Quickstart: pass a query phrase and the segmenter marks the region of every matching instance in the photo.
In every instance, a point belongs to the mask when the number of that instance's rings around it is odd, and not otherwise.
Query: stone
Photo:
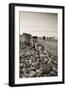
[[[46,74],[50,72],[51,70],[51,65],[49,64],[44,64],[43,67],[43,73]]]
[[[38,70],[37,68],[36,73],[38,77],[42,76],[42,68],[39,69]]]
[[[51,57],[50,59],[49,57],[48,64],[51,63],[52,59],[51,61]]]
[[[34,62],[33,61],[32,66],[36,68],[38,64],[38,62]]]
[[[22,78],[26,78],[28,77],[24,75],[23,77],[22,75]]]
[[[47,75],[50,76],[56,76],[56,73],[52,72],[54,71],[49,71],[51,72]]]
[[[31,55],[31,52],[28,50],[25,54],[25,56],[30,55]]]
[[[36,72],[34,71],[30,71],[29,76],[31,77],[35,77],[36,76]]]
[[[24,51],[19,54],[20,57],[24,57],[25,53]]]
[[[19,65],[20,67],[24,67],[24,63],[20,63]]]
[[[31,65],[30,70],[34,70],[35,72],[36,68],[37,67],[32,67]]]

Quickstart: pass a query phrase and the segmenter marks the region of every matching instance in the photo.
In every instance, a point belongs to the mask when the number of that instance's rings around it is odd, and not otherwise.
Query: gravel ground
[[[19,58],[20,56],[19,65],[19,72],[20,70],[19,77],[21,78],[36,77],[44,77],[53,76],[57,76],[58,74],[58,63],[56,62],[58,62],[57,51],[56,53],[55,55],[54,52],[53,53],[50,49],[46,50],[48,49],[41,50],[39,45],[38,49],[37,47],[35,48],[30,46],[30,47],[26,45],[22,45],[24,46],[20,49]],[[57,49],[56,47],[56,52],[57,50]],[[41,47],[42,49],[42,44]],[[53,49],[54,51],[54,48]]]

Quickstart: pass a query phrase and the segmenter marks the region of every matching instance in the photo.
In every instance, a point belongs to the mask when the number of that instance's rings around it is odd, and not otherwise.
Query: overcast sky
[[[58,18],[57,14],[53,13],[55,14],[51,13],[44,13],[30,12],[20,12],[20,34],[24,33],[28,33],[34,35],[36,35],[40,37],[45,35],[46,36],[53,36],[57,38],[58,36],[57,37],[58,34],[58,30],[57,32],[58,28],[58,24],[57,26],[58,22],[58,20],[57,22]]]

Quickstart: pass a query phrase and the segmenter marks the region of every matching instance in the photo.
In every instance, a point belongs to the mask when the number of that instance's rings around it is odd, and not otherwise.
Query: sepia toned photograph
[[[48,76],[54,77],[58,76],[58,17],[57,13],[48,13],[32,12],[20,12],[19,15],[19,26],[20,30],[19,35],[19,78],[25,78],[40,77],[50,77]]]
[[[20,4],[13,3],[9,4],[9,85],[12,86],[25,86],[40,85],[57,84],[63,84],[64,82],[64,6],[59,6],[47,5],[29,4]]]

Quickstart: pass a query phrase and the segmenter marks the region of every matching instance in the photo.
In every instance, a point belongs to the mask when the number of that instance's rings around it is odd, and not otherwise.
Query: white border
[[[16,6],[15,9],[15,84],[21,84],[32,83],[47,82],[55,82],[62,81],[62,9],[54,9],[48,8],[50,9],[46,8],[42,8],[28,7],[21,7],[23,6],[20,7]],[[37,12],[52,13],[58,13],[58,76],[56,77],[43,77],[37,78],[39,77],[35,78],[19,78],[19,11],[24,11]]]

